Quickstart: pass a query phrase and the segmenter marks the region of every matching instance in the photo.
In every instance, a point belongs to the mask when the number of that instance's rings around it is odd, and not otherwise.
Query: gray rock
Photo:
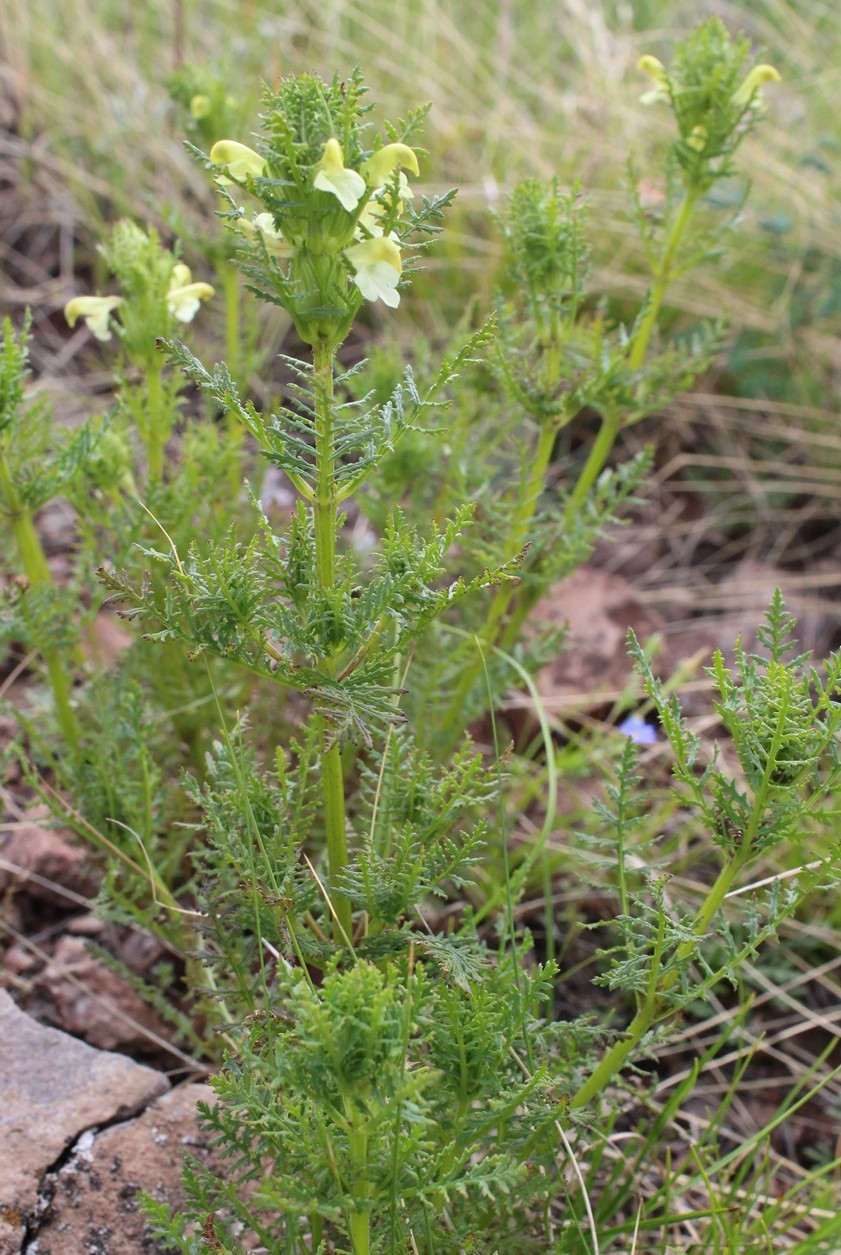
[[[7,993],[0,991],[0,1210],[0,1255],[19,1255],[26,1226],[36,1212],[43,1176],[86,1130],[129,1117],[170,1087],[164,1075],[120,1055],[98,1050],[55,1029],[42,1026],[19,1010]]]
[[[207,1165],[209,1158],[208,1139],[198,1128],[197,1103],[202,1100],[212,1105],[216,1098],[208,1085],[189,1084],[170,1090],[134,1119],[81,1137],[65,1163],[44,1180],[45,1213],[23,1255],[156,1255],[161,1249],[148,1231],[137,1197],[142,1190],[176,1207],[183,1201],[180,1176],[180,1162],[184,1151]]]

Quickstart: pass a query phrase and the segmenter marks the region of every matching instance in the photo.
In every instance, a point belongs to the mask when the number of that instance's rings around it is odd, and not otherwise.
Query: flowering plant
[[[409,144],[428,110],[416,109],[405,122],[369,139],[364,123],[363,87],[358,71],[345,83],[335,78],[329,86],[310,74],[291,79],[265,94],[264,133],[254,149],[236,140],[218,139],[208,156],[219,188],[230,204],[225,220],[242,237],[243,269],[267,297],[285,305],[303,341],[334,347],[343,340],[363,300],[378,301],[396,309],[404,267],[403,248],[411,235],[417,244],[434,229],[445,200],[425,203],[418,213],[411,212],[412,190],[407,175],[419,176],[418,151]],[[241,193],[260,202],[260,211],[249,215],[239,202]]]

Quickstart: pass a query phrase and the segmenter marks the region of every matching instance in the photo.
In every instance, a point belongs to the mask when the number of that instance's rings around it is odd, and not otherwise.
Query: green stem
[[[149,484],[157,484],[163,479],[164,448],[168,434],[164,405],[162,365],[154,362],[147,368],[146,379],[146,398],[147,406],[146,437],[148,478]]]
[[[670,283],[678,250],[698,201],[698,191],[689,191],[685,196],[680,210],[670,230],[661,262],[655,273],[647,310],[634,336],[629,353],[628,364],[632,371],[638,370],[642,365]]]
[[[322,590],[332,589],[335,581],[336,527],[336,494],[334,456],[333,346],[320,340],[314,347],[314,376],[316,400],[316,446],[317,482],[313,505],[317,579]],[[339,745],[334,743],[323,750],[321,759],[325,830],[327,846],[331,902],[335,912],[334,935],[337,943],[349,945],[352,937],[352,913],[350,900],[336,887],[348,864],[343,770]],[[324,668],[335,672],[335,665],[328,659]]]
[[[238,272],[232,264],[223,264],[220,270],[224,296],[225,316],[226,361],[233,377],[243,388],[247,382],[243,374],[243,359],[240,325],[241,290]],[[227,414],[227,432],[231,454],[229,490],[234,501],[238,500],[241,490],[241,455],[244,433],[243,426],[233,412]]]
[[[349,1229],[352,1245],[353,1255],[370,1255],[370,1215],[367,1209],[363,1211],[352,1211],[349,1216]],[[364,1164],[367,1159],[367,1139],[364,1134],[352,1133],[350,1136],[351,1156],[355,1164]],[[362,1145],[355,1149],[353,1143],[359,1139]],[[366,1158],[360,1159],[356,1157],[362,1153]]]
[[[684,962],[691,958],[714,916],[721,906],[734,881],[749,857],[750,845],[747,839],[740,850],[721,871],[698,913],[693,928],[693,937],[680,944],[675,953],[675,965],[660,978],[660,954],[658,949],[653,957],[652,976],[646,998],[630,1025],[625,1036],[608,1051],[592,1074],[571,1099],[570,1106],[575,1109],[585,1106],[603,1091],[624,1066],[629,1056],[649,1030],[659,1021],[669,1016],[669,1011],[663,1012],[662,995],[672,988],[677,981],[680,968]]]
[[[324,1226],[322,1217],[316,1213],[312,1213],[309,1218],[310,1236],[310,1251],[315,1255],[322,1243]]]
[[[15,488],[7,457],[4,453],[0,458],[0,480],[23,568],[30,586],[53,585],[53,579],[30,511],[21,501]],[[53,692],[56,714],[64,740],[74,755],[79,753],[80,739],[77,724],[71,701],[71,682],[59,649],[46,648],[41,650]]]
[[[645,314],[638,326],[631,343],[628,355],[628,365],[631,371],[638,371],[642,366],[672,277],[678,250],[698,200],[698,192],[688,192],[672,225],[661,260],[654,274]],[[580,509],[601,472],[614,445],[621,426],[621,415],[612,411],[604,413],[600,430],[570,498],[569,505],[570,510]]]
[[[543,489],[557,433],[557,423],[547,421],[541,429],[529,476],[521,491],[507,550],[510,559],[516,557],[525,544]],[[461,729],[456,722],[483,669],[482,656],[478,655],[464,668],[460,680],[450,701],[444,724],[450,742],[455,740]],[[506,583],[500,586],[492,599],[483,625],[479,632],[480,640],[489,648],[497,643],[499,628],[520,590],[513,584]]]
[[[621,418],[618,412],[610,411],[603,414],[600,428],[568,503],[568,514],[581,509],[604,466],[617,438],[621,424]]]
[[[233,264],[223,264],[218,271],[222,282],[225,306],[225,325],[226,361],[233,377],[238,378],[241,365],[240,304],[240,293],[239,274]]]

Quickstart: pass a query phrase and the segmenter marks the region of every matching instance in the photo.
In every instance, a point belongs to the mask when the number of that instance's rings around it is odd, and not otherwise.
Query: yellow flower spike
[[[402,263],[398,244],[393,238],[380,236],[364,240],[347,248],[344,253],[356,273],[353,277],[364,298],[372,301],[380,299],[392,309],[399,305],[400,295],[396,288],[402,273]]]
[[[326,142],[321,160],[317,168],[313,183],[314,188],[331,194],[337,198],[345,210],[351,212],[355,209],[366,190],[366,182],[356,170],[345,168],[341,146],[336,138],[332,137]]]
[[[735,106],[740,108],[750,104],[761,105],[761,88],[765,83],[782,81],[778,71],[771,64],[761,64],[754,67],[747,75],[740,86],[732,96],[731,103]]]
[[[651,79],[655,86],[640,97],[640,102],[645,105],[651,105],[670,100],[668,72],[662,62],[653,55],[647,54],[639,59],[637,68],[646,73]]]
[[[79,296],[70,300],[64,307],[64,316],[70,327],[74,327],[79,318],[83,319],[91,333],[99,340],[104,342],[111,339],[111,331],[109,325],[109,317],[112,311],[122,303],[122,297]]]
[[[225,166],[233,180],[242,181],[249,175],[256,177],[262,176],[266,167],[266,161],[254,150],[236,141],[230,140],[221,140],[214,144],[209,155],[213,165]],[[217,177],[217,182],[224,186],[232,181],[223,174]]]
[[[391,143],[377,150],[362,166],[362,171],[369,186],[376,187],[383,187],[395,169],[399,168],[408,170],[417,176],[420,171],[415,151],[403,143]]]

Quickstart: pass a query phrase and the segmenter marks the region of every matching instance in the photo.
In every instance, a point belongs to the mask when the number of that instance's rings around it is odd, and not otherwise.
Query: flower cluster
[[[732,40],[720,20],[713,18],[701,24],[679,49],[674,65],[668,70],[656,56],[644,55],[637,67],[650,77],[652,86],[641,96],[642,103],[649,105],[666,104],[671,110],[677,123],[679,138],[675,147],[675,157],[686,181],[699,195],[705,193],[714,182],[729,173],[732,155],[763,110],[762,86],[779,81],[780,75],[773,66],[765,63],[750,66],[748,41]]]
[[[359,171],[346,165],[341,144],[334,135],[325,142],[320,160],[312,172],[311,189],[335,198],[345,212],[355,217],[354,239],[340,250],[350,267],[352,279],[366,300],[380,300],[394,309],[399,303],[398,284],[403,273],[399,237],[393,229],[386,233],[383,223],[395,207],[399,217],[405,201],[413,195],[404,170],[419,174],[417,155],[408,145],[397,142],[384,145],[364,161]],[[220,186],[243,185],[266,176],[267,162],[256,151],[236,141],[222,139],[210,151],[210,161],[225,170],[216,177]],[[285,237],[271,213],[262,212],[249,219],[243,215],[234,223],[250,243],[262,242],[269,254],[277,258],[292,258],[297,248],[306,247],[306,239],[295,242]],[[397,173],[396,196],[392,195],[394,174]]]
[[[418,154],[409,142],[426,110],[417,110],[398,128],[389,126],[385,135],[364,141],[364,87],[357,71],[348,78],[328,83],[309,73],[284,80],[277,91],[266,91],[262,135],[252,148],[234,139],[220,139],[211,146],[207,159],[217,185],[231,208],[223,216],[242,240],[238,262],[255,290],[286,308],[305,342],[340,343],[363,301],[380,301],[394,309],[399,303],[403,270],[402,243],[431,213],[426,200],[419,216],[405,213],[412,193],[407,175],[419,175]],[[252,212],[243,207],[243,192],[260,202]]]
[[[186,323],[192,321],[202,302],[215,295],[213,287],[205,282],[193,282],[191,269],[183,263],[178,262],[173,265],[165,297],[165,302],[168,313],[177,320]],[[125,304],[127,298],[122,296],[101,296],[90,295],[73,297],[64,307],[64,317],[72,328],[80,318],[84,321],[89,331],[100,341],[109,341],[112,335],[111,316],[116,310]],[[155,332],[162,335],[168,328],[158,327]]]

